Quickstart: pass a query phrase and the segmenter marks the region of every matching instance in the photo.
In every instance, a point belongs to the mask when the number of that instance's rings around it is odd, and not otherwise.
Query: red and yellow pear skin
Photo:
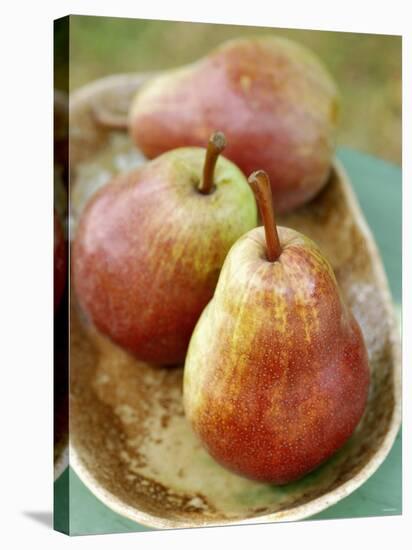
[[[252,479],[281,484],[297,480],[318,466],[335,453],[350,438],[364,411],[368,394],[369,372],[367,351],[359,325],[343,301],[332,269],[313,242],[294,230],[278,227],[282,253],[276,262],[266,260],[266,246],[263,228],[256,228],[245,235],[233,246],[225,261],[214,296],[201,316],[191,339],[184,370],[184,405],[186,414],[204,446],[217,461],[232,471]]]
[[[100,331],[141,360],[163,365],[183,363],[192,331],[203,309],[212,297],[224,259],[233,243],[243,234],[257,225],[257,212],[253,194],[243,174],[234,164],[222,157],[218,159],[214,173],[215,191],[205,196],[197,190],[205,156],[205,148],[183,148],[165,154],[130,173],[121,176],[106,186],[91,199],[82,215],[73,247],[73,274],[77,298],[83,311]]]
[[[315,55],[295,42],[276,37],[231,40],[225,43],[197,62],[185,67],[168,71],[148,82],[136,95],[129,112],[129,126],[132,138],[147,157],[152,158],[168,150],[187,145],[203,145],[212,131],[219,127],[229,140],[224,155],[231,160],[246,174],[259,167],[265,170],[270,177],[275,208],[277,212],[284,212],[295,208],[311,199],[327,181],[334,152],[339,106],[339,97],[334,81]]]

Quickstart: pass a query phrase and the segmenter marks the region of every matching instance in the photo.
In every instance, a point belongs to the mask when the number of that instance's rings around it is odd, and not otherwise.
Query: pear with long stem
[[[214,296],[199,319],[189,345],[184,374],[184,405],[186,414],[204,446],[218,462],[237,473],[258,480],[282,484],[296,480],[320,465],[340,448],[354,431],[365,409],[369,383],[369,373],[367,352],[359,325],[344,302],[331,266],[311,240],[294,230],[276,226],[271,200],[271,187],[267,173],[260,171],[249,176],[249,182],[255,193],[264,227],[255,228],[239,239],[231,249],[224,263]]]

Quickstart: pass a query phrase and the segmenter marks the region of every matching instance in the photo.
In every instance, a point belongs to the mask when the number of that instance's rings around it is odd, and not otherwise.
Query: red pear
[[[266,170],[271,179],[275,207],[278,212],[290,210],[310,200],[327,181],[334,152],[338,109],[338,94],[334,81],[315,55],[299,44],[282,38],[266,37],[234,40],[225,43],[197,62],[185,67],[168,71],[149,81],[137,94],[130,109],[129,120],[131,135],[138,146],[149,159],[176,147],[191,145],[202,145],[217,126],[226,134],[229,143],[225,153],[246,175],[259,166]]]
[[[264,171],[252,175],[249,180],[257,195],[264,226],[252,230],[238,240],[225,260],[214,296],[204,311],[191,338],[184,371],[184,405],[186,414],[205,447],[218,462],[237,473],[253,479],[282,484],[299,479],[329,458],[346,442],[356,427],[365,409],[369,382],[368,356],[360,327],[343,299],[331,267],[314,243],[302,234],[284,227],[276,227],[271,206],[270,185]]]
[[[212,297],[221,267],[229,249],[238,238],[257,224],[257,213],[253,194],[242,172],[232,163],[219,155],[225,144],[222,133],[214,133],[207,150],[200,148],[183,148],[169,152],[129,173],[122,175],[99,191],[91,200],[82,214],[73,249],[73,271],[76,294],[81,307],[99,330],[143,361],[158,364],[175,364],[183,362],[192,331],[204,307]]]

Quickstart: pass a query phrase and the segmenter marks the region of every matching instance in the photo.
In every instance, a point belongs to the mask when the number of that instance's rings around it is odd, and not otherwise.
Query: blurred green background
[[[401,164],[401,69],[402,65],[401,56],[402,44],[400,36],[395,36],[284,29],[196,23],[81,16],[70,16],[70,90],[74,90],[92,80],[114,73],[154,70],[173,67],[192,62],[205,54],[216,45],[230,38],[241,36],[255,36],[269,34],[281,35],[298,41],[313,50],[321,58],[332,74],[340,87],[343,102],[339,143],[370,153],[397,164]]]

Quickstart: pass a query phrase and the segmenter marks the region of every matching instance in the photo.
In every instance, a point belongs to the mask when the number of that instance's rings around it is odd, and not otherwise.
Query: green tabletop
[[[401,274],[402,254],[402,189],[400,168],[368,155],[344,148],[338,150],[338,157],[343,163],[350,177],[361,206],[381,252],[396,307],[400,318],[402,286]],[[125,518],[112,511],[102,503],[86,488],[72,469],[68,468],[55,483],[55,500],[60,503],[55,512],[54,522],[56,528],[74,535],[146,531],[150,529]],[[392,515],[402,514],[402,483],[401,474],[402,440],[399,432],[391,451],[385,461],[372,477],[353,493],[335,505],[308,519],[312,520]],[[69,526],[65,516],[63,502],[67,504],[70,515]]]

